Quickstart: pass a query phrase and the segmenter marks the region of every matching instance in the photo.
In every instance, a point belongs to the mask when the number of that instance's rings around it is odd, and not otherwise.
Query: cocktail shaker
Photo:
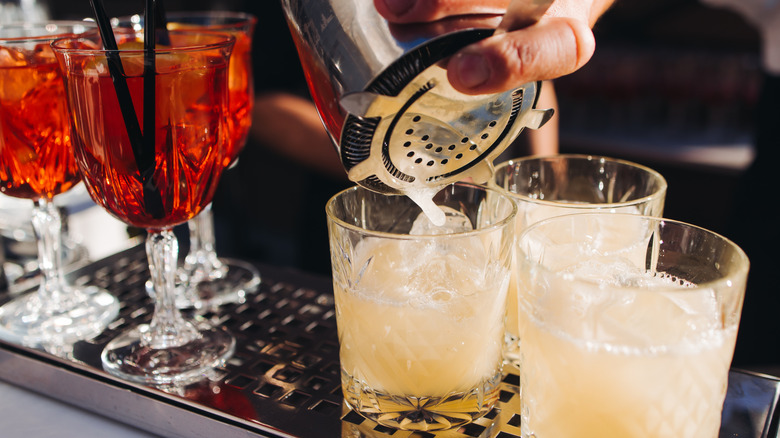
[[[449,84],[442,61],[464,47],[494,34],[495,28],[467,27],[443,33],[432,32],[429,25],[392,25],[377,13],[371,0],[281,0],[303,66],[311,95],[350,179],[365,188],[386,194],[407,194],[416,190],[440,187],[468,177],[477,182],[486,182],[492,176],[492,161],[506,149],[524,128],[539,128],[552,116],[552,110],[534,109],[541,83],[532,82],[507,92],[482,95],[468,95],[458,92]],[[534,5],[543,4],[542,13],[550,0],[516,0]]]

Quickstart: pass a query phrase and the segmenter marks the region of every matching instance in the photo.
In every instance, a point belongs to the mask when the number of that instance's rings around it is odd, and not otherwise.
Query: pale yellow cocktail
[[[441,235],[379,232],[349,227],[331,220],[330,226],[335,298],[344,397],[349,406],[368,418],[388,426],[416,430],[441,430],[464,424],[488,412],[497,401],[501,377],[505,306],[509,277],[513,224],[506,211],[515,210],[512,200],[502,196],[493,211],[504,211],[498,224],[492,219],[484,223],[477,220],[477,230],[448,231]],[[389,213],[396,208],[384,209],[377,199],[363,206],[370,214]],[[369,196],[406,204],[401,212],[413,205],[407,198],[370,194]],[[492,215],[494,200],[486,200],[481,214]],[[466,185],[467,190],[481,192],[484,188]]]
[[[509,160],[497,165],[493,183],[513,197],[518,204],[518,213],[516,217],[517,235],[529,226],[541,220],[561,215],[594,212],[625,213],[660,216],[663,210],[667,184],[658,172],[636,163],[608,157],[571,154],[561,154],[543,157],[532,156]],[[517,296],[514,269],[507,306],[506,360],[510,363],[519,367]]]
[[[501,343],[504,327],[502,321],[507,284],[480,284],[481,276],[471,276],[470,262],[453,255],[444,255],[421,261],[400,277],[398,266],[405,256],[390,243],[380,248],[360,248],[367,251],[363,259],[374,257],[372,264],[377,268],[365,274],[359,286],[350,290],[338,288],[335,292],[341,349],[341,365],[347,373],[364,384],[382,393],[442,397],[454,392],[468,391],[484,382],[494,379],[500,370]],[[473,255],[483,257],[485,252]]]
[[[538,437],[658,438],[662,437],[713,438],[718,434],[721,412],[725,395],[727,374],[736,339],[736,328],[719,329],[712,291],[700,291],[688,297],[686,308],[700,317],[701,328],[688,326],[691,315],[678,315],[680,308],[665,302],[669,297],[615,297],[614,303],[600,303],[604,312],[617,313],[608,323],[594,324],[586,318],[579,320],[567,319],[571,325],[564,334],[554,325],[535,319],[532,314],[522,314],[520,331],[524,389],[522,402],[527,413],[524,428]],[[605,331],[598,336],[617,339],[614,343],[591,340],[593,328]],[[653,342],[687,330],[690,337],[657,343]],[[628,332],[638,339],[625,339]]]
[[[713,438],[718,436],[729,368],[734,349],[748,263],[744,253],[727,240],[705,230],[677,222],[631,215],[591,214],[559,217],[542,222],[522,234],[518,243],[519,318],[522,420],[522,437],[545,438],[564,437],[571,438]]]

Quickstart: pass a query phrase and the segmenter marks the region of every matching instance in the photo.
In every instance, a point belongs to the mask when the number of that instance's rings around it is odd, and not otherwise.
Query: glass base
[[[226,304],[239,303],[245,302],[247,296],[255,292],[261,283],[260,273],[252,264],[240,260],[228,258],[219,258],[223,266],[222,275],[206,277],[187,288],[186,280],[176,285],[176,306],[181,309],[194,308],[200,310],[213,309]],[[147,293],[154,299],[155,294],[151,280],[146,282]],[[180,274],[178,278],[187,278]]]
[[[71,287],[61,293],[64,299],[44,301],[37,292],[25,294],[0,307],[0,337],[8,341],[30,347],[51,346],[72,344],[80,340],[91,339],[98,335],[118,316],[119,304],[116,298],[104,290],[93,286]]]
[[[187,322],[189,328],[195,332],[192,339],[180,345],[174,345],[154,348],[147,339],[150,327],[146,324],[138,326],[121,334],[106,345],[101,355],[103,366],[106,371],[125,380],[139,383],[157,385],[176,385],[190,383],[206,377],[213,368],[221,366],[232,356],[236,345],[234,337],[224,329],[212,327],[205,324],[197,327]]]
[[[342,370],[342,388],[345,401],[348,407],[363,416],[381,425],[403,430],[432,432],[453,429],[472,422],[488,413],[498,401],[502,374],[500,370],[493,376],[481,382],[479,386],[469,391],[450,393],[444,396],[420,397],[388,394],[374,389]]]

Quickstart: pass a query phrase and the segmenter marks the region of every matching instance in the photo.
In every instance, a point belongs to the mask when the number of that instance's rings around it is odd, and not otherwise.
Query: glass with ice
[[[665,437],[710,438],[718,437],[729,369],[735,344],[749,264],[746,254],[730,241],[705,229],[672,220],[627,214],[586,213],[560,216],[537,222],[518,236],[516,258],[519,289],[519,315],[522,436],[526,438],[586,437],[645,438]]]
[[[567,214],[597,211],[639,214],[651,216],[662,216],[667,184],[658,172],[636,163],[608,157],[571,154],[561,154],[547,157],[528,157],[510,160],[499,164],[496,169],[493,181],[496,186],[510,194],[518,204],[518,213],[516,219],[517,233],[534,223],[546,218]],[[507,312],[506,359],[510,363],[518,367],[518,351],[516,287],[513,275],[508,297]]]
[[[457,427],[487,413],[497,401],[502,371],[502,355],[506,296],[509,280],[516,207],[511,198],[495,190],[475,185],[458,183],[444,188],[433,199],[446,215],[446,224],[435,226],[409,197],[379,194],[360,187],[353,187],[334,196],[326,205],[337,317],[343,392],[347,404],[358,413],[383,425],[408,430],[439,430]]]

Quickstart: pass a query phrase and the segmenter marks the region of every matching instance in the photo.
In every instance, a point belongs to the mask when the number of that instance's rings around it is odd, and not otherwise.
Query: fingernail
[[[456,71],[461,83],[468,88],[475,88],[487,82],[490,76],[490,70],[486,60],[483,56],[474,54],[463,54],[456,57]]]
[[[415,4],[416,0],[384,0],[386,7],[394,14],[398,16],[402,15],[411,9]]]

